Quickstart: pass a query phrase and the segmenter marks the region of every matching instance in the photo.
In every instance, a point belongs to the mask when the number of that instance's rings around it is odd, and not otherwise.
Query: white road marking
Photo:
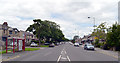
[[[62,57],[60,58],[62,59],[66,59],[68,58]]]
[[[57,62],[59,62],[61,58],[61,54],[58,58]]]
[[[65,52],[64,50],[65,54],[67,54],[66,51]]]
[[[70,62],[71,61],[68,55],[67,57],[68,61]]]
[[[61,51],[61,54],[63,54],[63,51]]]

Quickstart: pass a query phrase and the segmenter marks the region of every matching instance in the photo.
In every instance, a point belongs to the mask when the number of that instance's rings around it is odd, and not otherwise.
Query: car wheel
[[[85,47],[84,50],[86,50]]]
[[[88,48],[85,49],[88,50]]]

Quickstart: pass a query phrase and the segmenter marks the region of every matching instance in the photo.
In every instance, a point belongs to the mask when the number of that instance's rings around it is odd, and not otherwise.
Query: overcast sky
[[[74,35],[80,35],[78,36],[83,37],[85,35],[90,34],[93,29],[93,25],[94,25],[93,21],[93,17],[95,17],[96,25],[97,25],[103,22],[107,22],[108,26],[109,26],[117,21],[118,17],[118,1],[120,0],[83,0],[85,1],[81,0],[0,0],[0,24],[2,24],[4,22],[8,22],[8,25],[14,28],[18,28],[20,30],[26,30],[26,29],[29,25],[33,24],[33,19],[38,19],[54,21],[55,22],[61,26],[61,30],[62,30],[65,36],[65,37],[70,39],[73,38]],[[92,18],[89,19],[87,18],[88,16]]]

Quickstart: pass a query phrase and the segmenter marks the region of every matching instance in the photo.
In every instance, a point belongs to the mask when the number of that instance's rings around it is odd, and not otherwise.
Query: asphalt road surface
[[[69,43],[65,43],[67,44],[63,44],[55,47],[48,48],[44,48],[37,51],[34,51],[23,54],[16,58],[15,58],[8,61],[58,61],[56,62],[64,61],[69,61],[67,62],[76,61],[118,61],[118,59],[111,56],[106,55],[98,52],[96,51],[92,51],[84,50],[83,47],[79,46],[81,47],[76,47],[72,45],[69,44]]]

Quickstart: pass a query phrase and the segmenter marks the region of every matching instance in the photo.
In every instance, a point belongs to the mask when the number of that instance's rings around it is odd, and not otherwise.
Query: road
[[[118,61],[118,59],[114,57],[100,53],[96,51],[88,51],[83,49],[83,47],[79,46],[81,47],[73,47],[75,46],[68,44],[70,43],[65,43],[67,44],[63,44],[55,47],[47,48],[43,48],[37,51],[34,51],[23,54],[16,58],[14,58],[8,61],[58,61],[56,62],[65,61],[69,61],[67,62],[76,61]]]

